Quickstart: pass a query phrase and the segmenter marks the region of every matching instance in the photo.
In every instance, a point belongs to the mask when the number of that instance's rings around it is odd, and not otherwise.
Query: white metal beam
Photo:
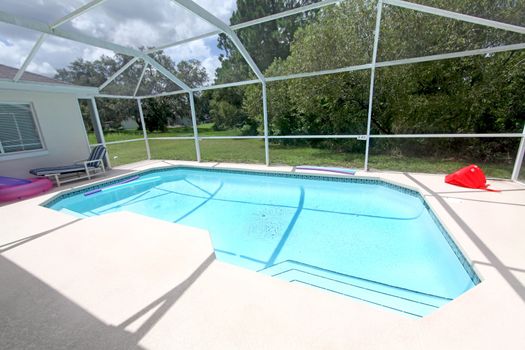
[[[474,134],[469,134],[387,134],[383,135],[377,134],[371,134],[370,138],[391,139],[402,139],[427,138],[431,139],[442,138],[522,138],[524,134],[518,133],[500,133]],[[348,134],[342,135],[278,135],[268,136],[269,139],[363,139],[367,135],[356,134],[354,135]],[[263,134],[258,136],[199,136],[200,140],[213,139],[223,140],[226,139],[264,139]],[[194,136],[183,136],[181,137],[149,137],[150,140],[194,140]],[[114,144],[132,142],[143,141],[143,138],[134,139],[108,142],[105,144]]]
[[[426,62],[449,59],[466,57],[489,54],[492,53],[505,52],[525,49],[525,43],[518,44],[506,45],[495,47],[457,52],[452,53],[442,54],[426,56],[389,61],[377,62],[376,67],[385,67],[418,63]]]
[[[452,53],[435,55],[381,62],[376,62],[376,68],[427,62],[440,60],[466,57],[519,50],[525,49],[525,43],[519,44],[507,45],[482,49],[471,50]],[[328,70],[319,71],[304,73],[292,74],[283,76],[269,77],[265,78],[267,82],[286,80],[290,79],[305,78],[348,72],[371,69],[372,64],[366,64],[362,65],[352,66]],[[260,80],[248,80],[238,82],[223,84],[201,87],[192,89],[193,92],[196,92],[215,89],[260,83]],[[177,91],[154,95],[142,96],[140,98],[150,98],[185,93],[185,91]],[[132,96],[117,96],[102,94],[98,97],[117,98],[135,98]]]
[[[189,96],[191,113],[192,121],[192,125],[194,133],[194,138],[196,153],[197,162],[201,162],[200,143],[198,133],[197,122],[196,117],[196,113],[194,101],[194,97],[193,92],[190,91],[188,94]]]
[[[366,146],[365,151],[364,170],[368,172],[368,166],[370,143],[371,125],[373,106],[374,91],[375,77],[375,73],[380,31],[380,27],[382,12],[382,7],[383,5],[382,0],[379,0],[377,4],[376,24],[375,29],[373,49],[372,63],[370,81],[369,100],[367,122]]]
[[[135,142],[144,141],[144,138],[138,138],[136,139],[130,139],[117,141],[105,142],[106,145],[110,145],[124,143],[128,143]]]
[[[213,31],[202,34],[185,39],[180,40],[170,43],[152,48],[146,51],[147,53],[151,53],[155,52],[169,48],[185,44],[194,41],[209,37],[215,35],[219,34],[222,32],[220,30],[216,30],[214,31]]]
[[[64,31],[59,28],[51,29],[48,25],[43,22],[30,19],[10,14],[4,11],[0,11],[0,22],[7,23],[44,33],[63,38],[82,43],[92,46],[102,48],[126,55],[141,58],[148,62],[152,66],[158,70],[169,79],[185,90],[189,91],[192,89],[166,69],[150,56],[139,50],[123,46],[75,32],[75,33]]]
[[[146,54],[144,54],[142,58],[154,68],[156,69],[173,82],[177,84],[180,87],[187,92],[189,92],[192,90],[188,85],[178,78],[172,73],[159,63],[150,56]]]
[[[140,87],[142,81],[146,71],[149,64],[145,62],[144,63],[144,67],[142,71],[139,79],[133,94],[133,96],[136,96]]]
[[[145,63],[145,66],[150,65],[159,71],[163,75],[179,86],[187,92],[192,90],[189,86],[183,82],[172,73],[165,68],[147,54],[143,54],[142,57]],[[101,90],[109,84],[118,76],[121,74],[139,59],[139,57],[135,57],[116,72],[105,82],[98,88]]]
[[[316,3],[296,8],[256,19],[233,25],[229,26],[232,30],[236,30],[248,27],[267,22],[301,13],[335,4],[345,0],[325,0]],[[193,41],[201,39],[215,35],[219,34],[223,31],[217,30],[205,33],[189,38],[177,41],[164,45],[153,48],[147,51],[149,53],[184,44]]]
[[[198,92],[208,90],[209,90],[232,87],[244,85],[257,84],[261,82],[258,80],[247,80],[243,81],[230,83],[220,84],[208,86],[205,86],[192,89],[194,92]]]
[[[151,158],[151,154],[149,142],[143,112],[141,100],[142,99],[138,98],[137,102],[140,118],[145,144],[147,156],[147,159],[150,160]]]
[[[359,135],[355,134],[357,135],[281,135],[271,136],[267,137],[270,139],[358,139],[363,137],[366,135]]]
[[[106,154],[105,156],[107,163],[108,168],[111,168],[111,165],[109,157],[105,139],[103,129],[101,123],[97,105],[94,97],[93,96],[90,100],[90,101],[92,105],[92,110],[94,114],[95,120],[96,122],[94,126],[97,130],[98,131],[96,134],[100,135],[101,140],[100,140],[103,146],[106,147]]]
[[[215,140],[234,139],[262,139],[265,137],[263,136],[201,136],[200,139],[205,140]]]
[[[81,15],[96,6],[108,0],[94,0],[65,16],[61,18],[51,25],[50,24],[50,29],[53,29]],[[13,80],[16,81],[15,82],[19,80],[38,51],[45,39],[48,34],[43,33],[39,38],[33,47],[31,51],[25,60],[24,63],[18,71]]]
[[[246,61],[257,77],[261,82],[264,81],[264,77],[262,73],[258,67],[255,63],[250,55],[233,30],[226,24],[209,12],[197,4],[190,0],[171,0],[176,3],[177,3],[188,10],[212,25],[216,27],[227,35],[237,48]]]
[[[178,91],[167,92],[154,95],[150,95],[140,96],[140,98],[145,99],[150,98],[154,98],[159,97],[176,95],[181,94],[187,93],[187,91],[181,90],[176,90]]]
[[[76,32],[68,32],[59,28],[51,29],[46,23],[39,21],[11,14],[0,10],[0,22],[7,23],[26,28],[32,30],[56,36],[85,44],[113,51],[119,53],[131,56],[136,56],[140,53],[142,55],[141,51],[131,48],[112,43],[107,41],[92,37]]]
[[[138,59],[138,57],[134,57],[127,63],[118,70],[111,76],[101,85],[99,86],[99,90],[102,90],[108,85],[118,76],[122,73],[129,67],[135,63]]]
[[[181,136],[183,137],[151,137],[148,139],[155,140],[194,140],[194,136],[185,136],[187,137]]]
[[[270,82],[274,81],[278,81],[291,79],[302,78],[314,77],[324,75],[334,74],[354,71],[365,70],[372,68],[372,64],[362,64],[364,65],[351,66],[321,71],[293,74],[282,76],[266,77],[266,81]]]
[[[100,98],[113,99],[134,99],[138,98],[136,96],[120,95],[102,94],[98,94],[94,97]],[[141,98],[145,98],[143,97],[141,96]]]
[[[285,11],[275,14],[270,15],[260,18],[233,25],[232,24],[231,29],[236,30],[255,25],[267,22],[286,17],[312,10],[324,7],[338,3],[342,2],[344,0],[324,0],[319,2]]]
[[[93,0],[84,5],[65,16],[57,20],[57,21],[50,25],[51,29],[57,28],[61,25],[66,23],[79,16],[80,16],[90,10],[99,5],[103,3],[108,0]]]
[[[179,90],[175,91],[163,93],[162,93],[154,95],[147,95],[137,96],[123,95],[101,94],[96,95],[97,98],[103,98],[122,99],[132,99],[141,98],[142,100],[150,98],[154,98],[158,97],[169,96],[188,93],[187,92],[187,91],[182,90]]]
[[[267,92],[266,85],[263,81],[262,86],[262,92],[263,114],[263,122],[264,132],[265,154],[265,158],[266,166],[270,165],[269,143],[269,137],[268,139],[269,133],[268,117],[267,104]]]
[[[371,138],[389,138],[387,139],[396,138],[451,138],[515,138],[522,137],[522,134],[518,133],[481,133],[483,134],[475,133],[462,133],[460,134],[380,134],[370,135]]]
[[[22,76],[25,71],[34,57],[45,40],[47,36],[47,34],[42,33],[34,45],[32,49],[24,61],[24,62],[17,72],[14,78],[13,77],[13,81],[17,82]]]
[[[521,139],[516,158],[513,170],[511,179],[514,181],[518,181],[522,166],[525,154],[525,125],[524,127]]]
[[[400,0],[384,0],[383,2],[386,4],[413,10],[425,13],[439,16],[462,21],[471,23],[518,33],[525,34],[525,27],[510,24],[486,19],[455,12],[409,2]]]

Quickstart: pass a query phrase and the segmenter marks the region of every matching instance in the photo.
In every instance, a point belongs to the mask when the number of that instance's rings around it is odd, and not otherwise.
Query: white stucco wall
[[[8,160],[0,154],[0,176],[7,176],[24,178],[33,176],[28,172],[31,168],[62,165],[87,158],[89,154],[89,148],[82,119],[77,97],[73,94],[0,90],[0,102],[11,102],[32,103],[41,132],[46,151],[37,153],[47,153],[35,156]],[[15,153],[11,153],[6,155],[10,157]]]

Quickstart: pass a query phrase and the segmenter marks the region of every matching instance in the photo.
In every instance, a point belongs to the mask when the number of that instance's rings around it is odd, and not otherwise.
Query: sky
[[[180,6],[169,0],[107,0],[107,1],[60,27],[60,29],[84,34],[134,48],[159,46],[215,30],[212,26]],[[52,77],[56,73],[56,69],[63,68],[76,59],[95,60],[104,54],[111,56],[114,52],[50,36],[45,41],[27,70]],[[88,2],[90,0],[0,0],[0,10],[10,13],[50,24]],[[0,23],[0,63],[16,67],[21,66],[40,34],[33,31],[11,25]],[[215,70],[220,64],[218,57],[221,52],[217,47],[217,35],[164,50],[175,62],[190,59],[198,59],[207,70],[210,81],[213,81]],[[236,0],[193,0],[198,4],[228,24],[229,19],[236,6]]]

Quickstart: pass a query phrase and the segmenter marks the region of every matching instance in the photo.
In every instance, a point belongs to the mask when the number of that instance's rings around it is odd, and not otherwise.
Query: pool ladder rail
[[[383,283],[322,268],[297,261],[287,260],[259,270],[259,272],[265,274],[295,283],[304,284],[339,294],[370,303],[412,316],[419,318],[429,314],[452,300],[451,298],[439,296]]]

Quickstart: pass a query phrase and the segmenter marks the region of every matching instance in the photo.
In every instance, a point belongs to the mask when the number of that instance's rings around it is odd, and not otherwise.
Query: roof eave
[[[9,80],[0,79],[0,90],[32,91],[41,92],[45,92],[68,93],[73,94],[79,96],[87,97],[91,97],[95,96],[99,94],[99,89],[96,87],[87,87],[75,85],[57,84],[39,82],[35,82],[21,81],[16,82]]]

